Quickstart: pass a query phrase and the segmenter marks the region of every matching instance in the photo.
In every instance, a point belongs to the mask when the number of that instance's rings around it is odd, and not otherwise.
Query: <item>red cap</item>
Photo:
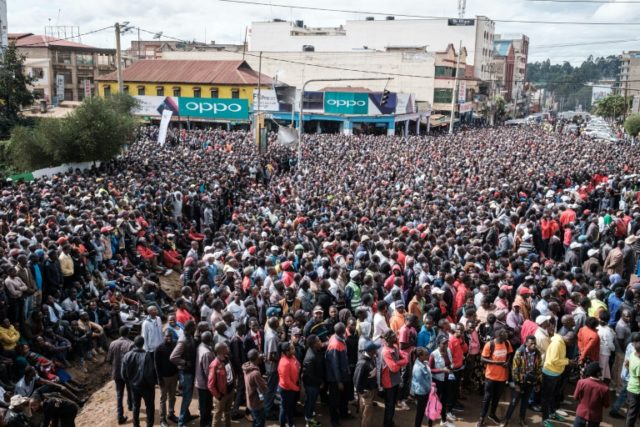
[[[404,233],[408,233],[409,231],[409,227],[407,226],[403,226],[401,229],[401,231],[404,235]]]
[[[422,232],[423,231],[426,229],[426,225],[421,223],[417,227],[418,230]]]
[[[254,255],[256,252],[256,247],[254,246],[250,246],[248,250],[249,254]]]
[[[520,295],[528,295],[532,294],[532,290],[526,287],[521,287],[518,292],[519,292]]]
[[[410,235],[413,235],[418,234],[418,230],[416,229],[411,229],[409,232]]]

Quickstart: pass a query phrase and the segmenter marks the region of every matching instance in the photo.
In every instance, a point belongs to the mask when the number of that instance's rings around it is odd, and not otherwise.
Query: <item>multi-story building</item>
[[[32,85],[32,91],[39,99],[43,99],[50,103],[61,101],[79,101],[95,92],[95,81],[100,76],[116,70],[115,55],[115,50],[94,47],[68,40],[61,40],[53,37],[28,33],[12,33],[8,35],[10,41],[15,43],[18,51],[26,57],[24,65],[25,72],[36,78]]]
[[[514,80],[515,58],[513,43],[509,40],[496,40],[493,44],[493,56],[492,79],[495,89],[495,93],[503,96],[506,101],[511,101],[513,96]]]
[[[629,99],[634,99],[632,105],[632,112],[640,112],[640,102],[636,101],[635,99],[640,99],[640,51],[627,51],[622,54],[620,70],[620,83],[619,81],[620,94]]]
[[[495,34],[495,40],[502,41],[507,41],[511,42],[514,56],[513,67],[513,77],[511,93],[512,99],[518,104],[522,104],[526,102],[526,93],[527,71],[529,44],[529,38],[523,34]]]
[[[163,52],[206,51],[229,51],[242,52],[246,46],[235,44],[217,44],[214,42],[207,44],[192,42],[183,42],[154,39],[155,40],[132,40],[130,48],[124,51],[124,56],[129,63],[141,59],[158,59],[162,57]]]
[[[124,91],[135,96],[167,96],[193,98],[246,99],[251,104],[253,100],[253,93],[257,88],[260,80],[261,87],[270,88],[273,82],[271,78],[263,74],[261,77],[243,60],[227,61],[215,61],[171,60],[160,59],[137,61],[123,70]],[[103,76],[98,79],[98,92],[100,96],[107,96],[118,91],[117,74],[114,72]]]
[[[271,22],[253,22],[249,33],[248,46],[250,52],[355,52],[364,50],[379,51],[386,51],[394,47],[411,47],[424,46],[430,51],[445,51],[451,42],[455,46],[461,45],[468,48],[468,64],[473,66],[473,76],[485,81],[489,78],[495,27],[495,23],[485,16],[478,16],[474,19],[451,19],[447,20],[409,19],[397,20],[392,17],[380,21],[371,17],[361,20],[351,20],[338,27],[308,27],[301,21],[289,22],[278,20]]]

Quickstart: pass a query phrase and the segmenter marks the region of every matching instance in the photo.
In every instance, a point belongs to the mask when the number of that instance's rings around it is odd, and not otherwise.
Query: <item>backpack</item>
[[[434,421],[440,418],[442,409],[442,404],[437,394],[436,385],[435,383],[432,383],[430,391],[427,405],[425,409],[425,415],[429,420]]]

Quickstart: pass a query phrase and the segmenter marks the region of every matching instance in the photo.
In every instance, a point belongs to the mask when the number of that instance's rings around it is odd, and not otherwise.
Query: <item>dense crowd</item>
[[[67,368],[92,369],[100,357],[109,362],[116,390],[118,424],[128,423],[125,404],[137,426],[143,401],[148,427],[154,424],[156,388],[160,394],[160,426],[185,425],[197,418],[201,426],[229,426],[231,420],[246,417],[257,427],[272,419],[284,426],[318,426],[317,413],[329,412],[332,427],[356,415],[362,426],[394,426],[395,409],[415,411],[415,424],[452,426],[465,412],[465,397],[476,392],[483,396],[479,425],[527,425],[527,410],[541,412],[544,427],[567,416],[562,409],[575,382],[576,426],[599,426],[605,407],[611,406],[610,415],[633,427],[640,411],[640,283],[637,278],[640,225],[640,177],[635,176],[640,151],[634,144],[595,142],[534,127],[484,129],[434,137],[307,135],[298,165],[295,150],[272,141],[266,154],[259,155],[249,133],[214,130],[176,131],[163,148],[155,143],[157,128],[147,127],[121,157],[84,172],[76,171],[3,187],[0,217],[0,346],[0,402],[5,426],[71,425],[87,393]],[[194,393],[198,399],[199,415],[188,412]],[[505,397],[509,409],[500,416],[496,406]],[[373,418],[375,405],[384,406],[384,419]],[[178,293],[162,285],[179,280]],[[612,403],[609,389],[618,392]]]

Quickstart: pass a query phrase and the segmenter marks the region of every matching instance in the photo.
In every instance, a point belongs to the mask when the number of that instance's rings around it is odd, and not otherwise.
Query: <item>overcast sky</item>
[[[30,32],[42,34],[46,25],[72,25],[80,27],[80,32],[84,33],[111,25],[117,21],[129,21],[134,25],[149,31],[161,31],[167,35],[181,39],[203,41],[225,43],[242,43],[246,27],[253,21],[262,21],[274,19],[301,19],[311,26],[334,26],[350,19],[363,19],[367,14],[310,11],[270,6],[255,6],[227,3],[216,0],[131,0],[59,0],[55,1],[29,0],[8,0],[8,18],[9,32]],[[640,50],[640,3],[575,3],[536,2],[529,0],[467,0],[466,17],[484,15],[497,20],[527,20],[599,22],[636,22],[635,26],[609,25],[605,26],[504,23],[496,22],[496,33],[524,33],[530,37],[530,62],[550,58],[555,64],[566,60],[577,65],[589,55],[600,56],[620,53],[624,50]],[[377,0],[321,0],[274,0],[273,3],[318,6],[329,8],[379,12],[392,15],[401,13],[434,16],[457,16],[457,0],[426,1],[422,0],[397,0],[393,2]],[[116,47],[113,29],[82,37],[83,43],[104,47]],[[558,44],[602,42],[608,43],[563,47],[557,47]],[[124,38],[122,47],[128,47],[135,34]],[[143,39],[152,37],[142,32]]]

